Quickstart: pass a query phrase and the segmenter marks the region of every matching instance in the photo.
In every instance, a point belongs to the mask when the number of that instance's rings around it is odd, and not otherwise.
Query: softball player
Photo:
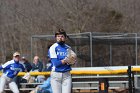
[[[64,31],[60,31],[56,33],[55,36],[57,42],[53,44],[50,48],[48,52],[49,56],[50,59],[53,65],[51,73],[51,84],[53,93],[71,93],[71,89],[72,81],[70,72],[71,68],[72,67],[68,64],[67,64],[66,60],[64,60],[67,54],[67,49],[70,48],[69,46],[65,44],[65,40],[67,36],[65,32]]]
[[[3,70],[3,73],[1,77],[0,84],[0,93],[2,93],[4,90],[5,85],[8,84],[9,84],[9,88],[11,89],[13,93],[19,93],[19,92],[18,88],[16,84],[13,80],[13,78],[17,76],[17,75],[20,71],[24,71],[25,69],[24,65],[21,63],[20,63],[19,59],[20,61],[20,53],[19,52],[15,52],[13,55],[13,60],[7,62],[1,66],[0,65],[0,70],[4,69]]]

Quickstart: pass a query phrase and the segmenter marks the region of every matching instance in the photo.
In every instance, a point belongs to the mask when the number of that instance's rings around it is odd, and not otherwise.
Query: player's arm
[[[4,67],[0,66],[0,70],[4,69],[2,68]]]
[[[13,61],[9,61],[4,64],[0,66],[0,70],[4,69],[5,68],[10,68],[10,64],[14,62]]]
[[[31,73],[27,72],[27,69],[26,69],[24,64],[23,63],[21,67],[22,71],[22,72],[26,72],[24,76],[23,75],[22,79],[26,79],[28,81],[29,80],[31,75],[29,74]]]
[[[49,52],[48,51],[50,59],[53,65],[57,67],[62,65],[66,63],[65,62],[61,60],[58,59],[56,52],[55,47],[50,47]]]
[[[67,63],[64,61],[66,60],[60,60],[56,58],[51,58],[51,63],[52,61],[53,65],[57,67]]]

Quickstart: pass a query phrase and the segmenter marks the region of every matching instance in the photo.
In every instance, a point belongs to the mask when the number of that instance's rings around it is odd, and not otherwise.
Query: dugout
[[[139,48],[140,42],[140,34],[138,33],[106,33],[88,32],[83,32],[85,33],[80,33],[68,34],[69,38],[68,37],[67,42],[73,49],[77,54],[78,56],[78,63],[73,66],[78,67],[92,67],[97,66],[95,67],[106,66],[117,66],[138,65],[140,64],[140,46]],[[33,35],[31,38],[31,57],[32,59],[34,55],[39,55],[44,62],[46,61],[47,49],[48,45],[54,43],[55,39],[54,35]]]

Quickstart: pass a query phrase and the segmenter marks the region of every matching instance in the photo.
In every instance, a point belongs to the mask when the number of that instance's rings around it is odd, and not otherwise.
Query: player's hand
[[[62,64],[66,64],[67,62],[65,60],[61,60]]]
[[[72,65],[76,63],[77,59],[77,56],[74,51],[73,52],[70,48],[68,49],[67,50],[67,55],[64,59],[64,62],[68,64],[68,65]]]

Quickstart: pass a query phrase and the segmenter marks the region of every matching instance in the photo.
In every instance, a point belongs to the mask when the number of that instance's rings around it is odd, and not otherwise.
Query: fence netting
[[[96,67],[103,66],[121,66],[134,65],[138,65],[139,63],[139,46],[140,42],[139,38],[139,34],[133,33],[97,33],[85,32],[87,33],[68,34],[68,37],[66,41],[67,44],[72,47],[72,49],[76,52],[77,56],[78,57],[77,62],[74,66],[75,67],[91,67],[98,66]],[[47,63],[47,57],[48,47],[54,43],[55,42],[55,38],[54,35],[36,35],[32,36],[31,44],[31,48],[32,52],[31,55],[33,59],[33,56],[37,55],[41,58],[44,63]]]

